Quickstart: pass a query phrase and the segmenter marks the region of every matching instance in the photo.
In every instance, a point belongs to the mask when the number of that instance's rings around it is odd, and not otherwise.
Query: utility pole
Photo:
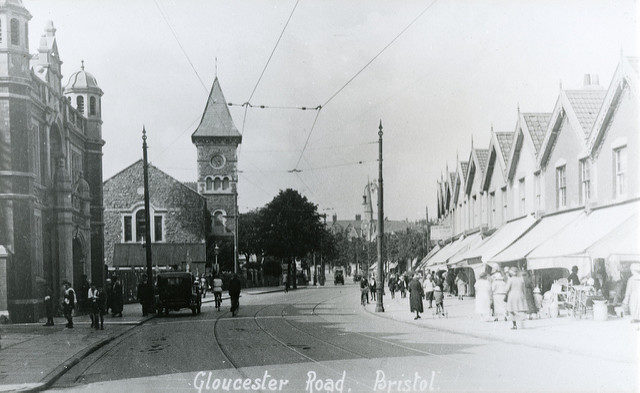
[[[326,279],[325,274],[325,265],[323,257],[323,245],[321,242],[320,259],[321,270],[319,278],[320,284],[322,286],[326,285],[325,284]],[[326,213],[322,214],[324,225],[326,228]],[[322,242],[322,237],[321,240]]]
[[[235,210],[234,223],[235,221],[234,230],[234,273],[237,274],[238,272],[238,222],[239,222],[238,218],[239,214],[238,207],[238,180],[236,177],[236,187],[234,195]]]
[[[383,288],[384,284],[383,271],[383,241],[384,229],[383,190],[383,138],[383,127],[380,119],[378,135],[379,135],[379,159],[378,198],[378,209],[377,232],[377,297],[376,312],[384,312],[383,298]]]
[[[147,277],[149,288],[151,288],[153,284],[152,273],[152,261],[151,238],[150,202],[149,201],[149,189],[148,174],[147,139],[145,127],[143,125],[142,135],[143,145],[142,143],[143,153],[143,168],[144,190],[145,225],[145,239],[146,261]]]

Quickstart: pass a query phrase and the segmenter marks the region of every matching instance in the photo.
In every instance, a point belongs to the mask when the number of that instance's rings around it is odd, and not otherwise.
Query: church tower
[[[224,96],[222,92],[218,78],[216,77],[210,92],[200,123],[191,138],[197,149],[198,183],[198,192],[206,198],[208,209],[212,217],[212,224],[211,233],[218,236],[234,236],[234,218],[237,213],[237,148],[243,139],[233,122]]]

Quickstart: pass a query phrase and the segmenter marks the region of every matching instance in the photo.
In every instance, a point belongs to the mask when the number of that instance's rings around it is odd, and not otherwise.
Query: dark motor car
[[[335,269],[334,272],[334,285],[336,285],[339,283],[343,285],[344,285],[344,273],[342,269]]]
[[[184,308],[189,308],[194,315],[199,314],[201,310],[201,292],[198,285],[194,285],[194,279],[190,273],[186,272],[168,272],[158,274],[157,279],[156,308],[159,315],[163,312],[168,315],[170,310],[177,311]]]

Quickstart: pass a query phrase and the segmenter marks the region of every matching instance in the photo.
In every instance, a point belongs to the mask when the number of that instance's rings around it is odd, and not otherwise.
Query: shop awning
[[[623,224],[588,248],[585,252],[592,258],[601,258],[608,259],[614,255],[622,259],[633,260],[640,260],[640,218],[637,216],[631,218],[623,223]]]
[[[417,267],[417,270],[423,269],[427,264],[432,256],[438,252],[443,248],[438,244],[436,244],[429,252],[420,262]]]
[[[165,266],[180,265],[184,262],[192,263],[203,262],[206,260],[206,247],[204,243],[154,243],[151,245],[152,255],[152,264],[155,266]],[[144,245],[140,243],[118,243],[114,245],[113,267],[131,267],[146,266],[146,254]]]
[[[474,247],[470,248],[469,250],[455,259],[470,261],[469,263],[487,262],[496,255],[508,247],[512,244],[536,223],[536,219],[533,216],[529,215],[513,221],[508,222],[502,226],[490,236]]]
[[[523,235],[509,246],[498,254],[488,259],[489,262],[504,263],[517,261],[525,259],[528,254],[539,245],[549,238],[553,236],[569,224],[580,217],[582,211],[573,211],[565,213],[557,214],[544,217]]]
[[[434,255],[430,259],[427,266],[441,264],[446,264],[449,258],[456,253],[461,245],[465,238],[461,236],[459,239],[447,245],[442,248]]]
[[[629,224],[628,221],[637,221],[639,216],[640,200],[627,203],[595,209],[589,213],[584,212],[575,220],[534,249],[527,257],[527,265],[529,269],[560,268],[570,269],[573,265],[577,265],[583,271],[590,271],[590,257],[587,250],[619,228]]]
[[[483,239],[481,233],[477,233],[465,237],[458,247],[456,251],[447,261],[447,265],[451,266],[465,260],[460,257],[469,250],[474,247],[481,243]]]

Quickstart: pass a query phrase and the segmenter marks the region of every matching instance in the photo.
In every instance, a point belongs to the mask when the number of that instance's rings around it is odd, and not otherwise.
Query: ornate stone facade
[[[96,283],[102,283],[103,275],[102,168],[101,102],[102,92],[93,76],[83,69],[72,74],[64,90],[62,86],[62,70],[53,23],[49,22],[40,40],[36,55],[29,52],[28,25],[31,16],[20,0],[0,0],[0,245],[5,246],[10,255],[7,272],[9,314],[13,321],[36,321],[42,313],[42,300],[46,289],[50,288],[55,296],[59,295],[62,281],[67,280],[76,285],[83,274]]]

